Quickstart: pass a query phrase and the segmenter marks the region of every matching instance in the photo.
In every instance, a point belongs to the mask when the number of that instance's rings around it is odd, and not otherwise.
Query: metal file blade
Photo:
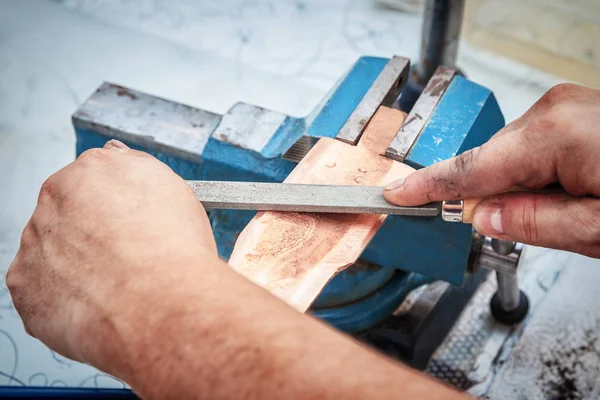
[[[441,208],[440,203],[432,203],[423,206],[407,207],[397,206],[387,202],[383,196],[383,188],[378,186],[359,186],[270,183],[216,181],[186,181],[206,209],[234,209],[251,210],[332,213],[377,214],[416,216],[436,216],[440,214]]]

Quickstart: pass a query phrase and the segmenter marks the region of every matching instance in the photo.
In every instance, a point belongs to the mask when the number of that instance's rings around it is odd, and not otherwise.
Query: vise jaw
[[[103,146],[108,139],[115,138],[127,143],[130,147],[148,152],[167,164],[184,179],[272,182],[282,182],[300,159],[320,137],[334,137],[349,143],[356,143],[378,106],[394,106],[408,78],[410,64],[408,59],[396,56],[390,59],[361,57],[336,84],[318,106],[306,117],[298,118],[244,103],[237,103],[223,116],[109,83],[102,84],[72,116],[77,140],[77,155],[90,148]],[[391,313],[411,289],[434,279],[460,285],[466,276],[472,243],[472,231],[469,225],[446,223],[439,218],[389,217],[363,254],[359,263],[334,278],[313,305],[313,313],[346,330],[364,329]],[[505,124],[492,92],[460,76],[452,69],[439,67],[387,150],[385,156],[420,168],[451,157],[485,142]],[[255,212],[234,210],[212,210],[209,215],[221,257],[228,259],[238,235],[253,216]]]

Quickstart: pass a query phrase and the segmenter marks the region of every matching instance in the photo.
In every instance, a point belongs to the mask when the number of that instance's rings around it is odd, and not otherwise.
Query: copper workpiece
[[[386,219],[387,215],[359,214],[323,214],[280,212],[259,212],[240,234],[229,261],[232,268],[255,283],[263,287],[301,312],[305,312],[330,280],[338,273],[355,262]],[[290,174],[284,183],[359,185],[383,186],[392,181],[406,176],[414,171],[411,167],[380,155],[384,152],[406,118],[406,114],[401,111],[381,106],[368,124],[358,144],[354,146],[331,138],[321,138]]]

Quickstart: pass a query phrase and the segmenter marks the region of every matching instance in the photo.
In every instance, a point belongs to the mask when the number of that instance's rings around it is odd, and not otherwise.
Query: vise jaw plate
[[[354,145],[358,142],[364,130],[376,111],[381,105],[390,106],[398,97],[407,80],[410,62],[408,58],[394,56],[386,65],[350,116],[340,130],[336,138],[344,142]]]
[[[404,162],[413,145],[417,140],[419,136],[446,90],[452,80],[456,74],[456,70],[449,67],[439,66],[408,115],[404,123],[386,151],[385,156],[398,161]]]

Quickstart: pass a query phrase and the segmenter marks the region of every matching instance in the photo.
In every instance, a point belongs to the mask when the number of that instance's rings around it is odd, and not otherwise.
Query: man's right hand
[[[489,142],[453,158],[414,172],[403,181],[390,184],[384,192],[386,199],[393,203],[406,206],[438,201],[482,197],[486,198],[474,209],[473,224],[476,230],[486,236],[576,252],[593,257],[600,257],[600,153],[600,91],[571,84],[561,84],[551,89],[521,117],[508,125],[491,138]],[[534,191],[558,183],[565,193],[545,194]]]

